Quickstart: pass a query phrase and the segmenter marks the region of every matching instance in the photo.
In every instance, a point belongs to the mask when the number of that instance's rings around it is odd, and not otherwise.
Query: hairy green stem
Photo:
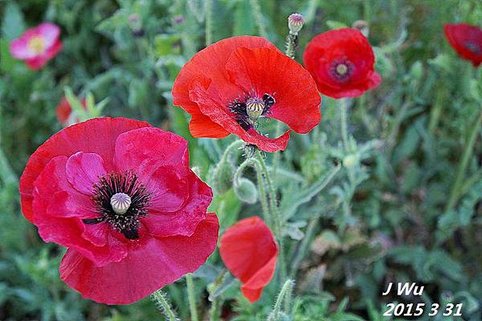
[[[268,201],[269,197],[267,193],[265,185],[263,181],[261,165],[257,159],[253,158],[248,158],[240,165],[236,171],[233,179],[233,183],[236,184],[242,176],[243,172],[245,168],[250,166],[254,168],[256,172],[257,176],[258,188],[260,195],[260,200],[264,217],[267,224],[270,226],[273,224],[271,215],[269,215],[270,211],[269,206],[270,206]]]
[[[199,321],[198,317],[196,305],[195,292],[194,284],[193,280],[192,275],[193,274],[189,273],[187,274],[186,275],[186,282],[188,295],[189,307],[190,307],[191,321]]]
[[[283,220],[279,211],[277,201],[276,192],[272,182],[271,176],[268,170],[261,151],[257,150],[255,156],[258,161],[260,165],[261,179],[258,183],[258,185],[266,184],[265,186],[268,206],[268,214],[272,223],[271,227],[273,231],[278,242],[279,248],[278,264],[280,268],[280,275],[282,283],[286,278],[286,266],[284,257],[284,248],[282,230]]]
[[[212,5],[212,0],[204,0],[205,21],[205,42],[206,46],[208,46],[213,43],[213,26]]]
[[[224,153],[221,158],[220,163],[224,161],[226,161],[227,157],[228,157],[232,150],[241,148],[245,143],[241,140],[236,140],[226,147]]]
[[[431,109],[429,121],[429,126],[428,128],[430,133],[433,134],[435,130],[436,129],[441,115],[443,110],[444,104],[446,101],[446,95],[447,97],[446,91],[440,88],[437,90],[437,94],[435,98],[435,102],[433,108]]]
[[[285,54],[289,57],[295,60],[297,45],[298,47],[298,33],[293,33],[290,31],[287,37]],[[281,153],[274,153],[272,166],[273,170],[273,176],[276,176],[276,172],[277,172],[281,156]],[[276,125],[275,134],[276,138],[277,137],[281,136],[283,124],[279,120]]]
[[[340,124],[342,140],[345,152],[348,152],[349,148],[348,141],[347,116],[348,110],[348,100],[347,98],[344,98],[340,99]]]
[[[273,310],[268,317],[268,321],[277,321],[281,319],[281,307],[284,301],[284,311],[286,314],[290,314],[291,306],[291,298],[293,290],[294,284],[294,280],[287,280],[284,284],[282,288],[277,297]]]
[[[263,21],[263,17],[261,8],[260,4],[258,0],[250,0],[250,3],[252,8],[255,21],[259,30],[259,33],[262,37],[267,38],[268,36],[267,32],[266,27]]]
[[[220,311],[220,301],[217,299],[215,299],[212,303],[209,312],[209,320],[212,321],[219,321]]]
[[[176,315],[162,290],[158,290],[152,294],[151,295],[151,299],[155,302],[157,307],[164,315],[168,321],[177,321],[179,320]]]
[[[473,126],[471,130],[470,135],[464,150],[461,161],[458,167],[455,181],[452,188],[450,195],[449,200],[445,209],[446,212],[454,208],[458,200],[461,195],[461,189],[463,186],[463,182],[465,174],[466,169],[473,154],[473,149],[482,124],[482,112],[480,112],[478,117]]]

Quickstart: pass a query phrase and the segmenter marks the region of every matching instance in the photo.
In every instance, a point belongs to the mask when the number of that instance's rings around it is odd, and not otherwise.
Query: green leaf
[[[336,166],[329,171],[324,175],[320,177],[317,181],[308,188],[304,188],[298,193],[292,193],[290,197],[285,198],[281,205],[281,212],[284,213],[285,218],[288,219],[296,214],[297,209],[302,205],[308,202],[321,192],[332,180],[339,170],[341,166]]]
[[[2,31],[3,36],[6,40],[10,41],[20,36],[26,28],[25,26],[23,14],[18,5],[14,2],[11,1],[7,3],[3,16]]]

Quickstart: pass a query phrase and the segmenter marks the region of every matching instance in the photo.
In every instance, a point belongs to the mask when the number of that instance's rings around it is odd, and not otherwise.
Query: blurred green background
[[[482,71],[459,58],[443,37],[443,24],[455,22],[482,23],[482,2],[475,0],[398,0],[335,1],[251,0],[117,0],[26,0],[18,1],[0,0],[0,270],[0,320],[113,320],[162,320],[161,316],[148,299],[127,307],[99,305],[85,300],[59,280],[58,267],[63,250],[52,244],[45,245],[37,235],[35,228],[22,217],[19,205],[18,180],[29,156],[38,146],[61,127],[55,116],[55,108],[68,85],[79,98],[93,92],[97,102],[109,98],[103,114],[147,120],[154,125],[174,131],[190,140],[191,165],[199,167],[201,174],[216,190],[213,208],[219,215],[224,229],[240,217],[259,213],[259,205],[244,204],[232,189],[230,178],[217,176],[216,165],[232,137],[222,141],[192,138],[187,129],[188,116],[171,105],[171,85],[181,67],[196,52],[208,44],[229,36],[247,34],[265,36],[283,50],[287,30],[286,19],[291,12],[302,12],[307,22],[301,33],[298,61],[307,42],[318,33],[363,19],[370,24],[370,41],[377,55],[376,69],[383,77],[382,86],[351,102],[349,130],[355,139],[349,153],[340,147],[337,102],[328,98],[323,99],[323,120],[317,129],[307,136],[294,135],[287,151],[280,156],[280,206],[286,218],[291,275],[296,281],[296,300],[291,320],[390,320],[382,315],[388,302],[463,303],[463,320],[481,320],[482,266],[480,246],[482,242],[482,159],[480,121],[482,106]],[[43,21],[55,22],[62,30],[63,51],[40,71],[34,72],[10,56],[8,48],[10,41]],[[251,305],[241,297],[235,283],[221,294],[224,316],[233,320],[265,320],[280,289],[274,281],[257,304]],[[410,281],[425,285],[425,294],[420,298],[381,297],[385,283]],[[201,312],[206,314],[209,304],[205,288],[223,265],[214,254],[205,273],[198,273],[196,279]],[[166,289],[182,320],[190,318],[182,280]],[[321,184],[335,163],[343,163],[343,168],[328,186]],[[462,320],[440,315],[430,320]],[[236,157],[231,160],[233,168],[239,163]]]

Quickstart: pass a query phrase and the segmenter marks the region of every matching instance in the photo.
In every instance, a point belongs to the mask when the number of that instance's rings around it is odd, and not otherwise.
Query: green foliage
[[[481,319],[482,275],[480,254],[482,197],[481,132],[475,125],[482,106],[482,70],[459,58],[443,38],[443,23],[464,22],[481,25],[482,5],[479,0],[415,1],[217,0],[103,0],[92,1],[0,0],[0,320],[134,321],[160,319],[154,304],[146,299],[127,307],[102,306],[83,299],[59,280],[57,270],[63,250],[53,244],[45,245],[39,238],[34,227],[21,216],[17,183],[30,154],[51,135],[62,128],[55,117],[55,107],[65,94],[83,120],[100,114],[141,119],[185,137],[189,142],[191,164],[216,191],[210,210],[218,214],[222,232],[242,217],[263,214],[263,185],[254,165],[237,172],[245,158],[232,137],[221,140],[194,139],[188,131],[188,115],[172,105],[171,86],[182,65],[206,44],[233,35],[265,33],[281,49],[287,33],[286,17],[295,11],[304,13],[306,23],[300,34],[298,61],[307,42],[317,33],[365,19],[370,25],[370,42],[375,46],[376,68],[384,80],[380,88],[347,102],[347,139],[342,140],[341,101],[323,97],[323,121],[308,135],[293,134],[286,152],[265,158],[278,198],[288,275],[296,281],[291,309],[275,304],[283,285],[278,274],[264,291],[261,300],[251,305],[239,292],[239,283],[226,270],[216,252],[195,275],[200,317],[229,315],[233,321],[264,320],[275,313],[280,320],[307,321],[385,320],[386,303],[401,299],[380,295],[387,282],[418,282],[427,288],[420,300],[426,303],[464,303],[463,319],[473,321]],[[9,55],[9,42],[30,27],[47,20],[61,25],[64,48],[44,69],[35,73]],[[183,280],[164,290],[182,321],[190,319]],[[267,121],[261,126],[274,136],[275,126]],[[81,98],[87,98],[87,113],[80,106]],[[461,159],[471,145],[464,167]]]

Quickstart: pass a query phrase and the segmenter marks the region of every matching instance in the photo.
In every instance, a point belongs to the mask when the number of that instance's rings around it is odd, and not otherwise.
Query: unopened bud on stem
[[[352,24],[352,28],[357,29],[366,37],[370,36],[369,35],[369,25],[366,21],[362,20],[357,20]]]
[[[288,26],[291,34],[297,35],[298,33],[302,28],[304,24],[304,18],[301,14],[297,13],[292,13],[288,18]]]

